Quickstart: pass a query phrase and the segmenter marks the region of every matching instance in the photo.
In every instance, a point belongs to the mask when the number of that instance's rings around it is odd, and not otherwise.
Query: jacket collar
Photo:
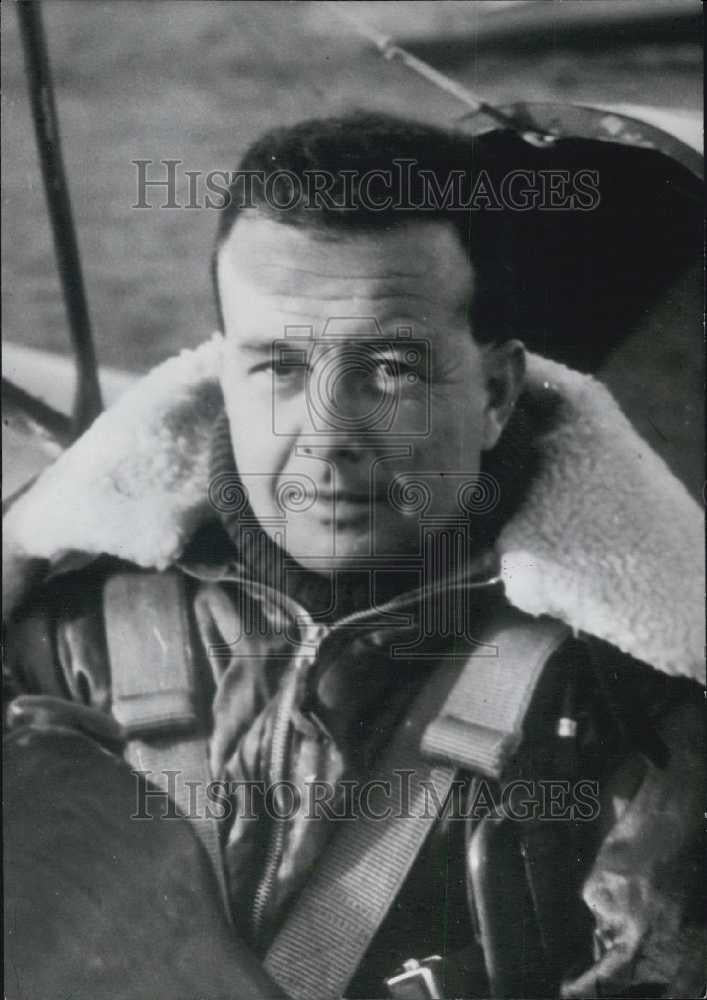
[[[663,671],[702,680],[704,646],[702,524],[699,507],[665,465],[634,430],[606,389],[593,379],[538,356],[529,355],[527,386],[511,423],[491,458],[505,506],[499,511],[494,537],[507,596],[518,608],[535,615],[548,614],[608,642]],[[163,569],[179,558],[194,531],[212,517],[217,501],[209,474],[209,450],[213,427],[224,406],[219,384],[221,340],[219,334],[195,351],[185,351],[156,368],[130,390],[40,477],[34,487],[19,499],[6,518],[6,549],[16,557],[7,571],[22,574],[38,559],[55,565],[69,553],[110,554],[145,567]]]

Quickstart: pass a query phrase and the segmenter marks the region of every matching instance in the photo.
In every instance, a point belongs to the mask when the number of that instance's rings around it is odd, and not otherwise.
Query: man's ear
[[[524,383],[526,369],[524,345],[518,340],[509,340],[497,345],[489,345],[484,352],[485,377],[487,393],[487,401],[484,419],[483,450],[490,450],[495,447],[510,417]]]

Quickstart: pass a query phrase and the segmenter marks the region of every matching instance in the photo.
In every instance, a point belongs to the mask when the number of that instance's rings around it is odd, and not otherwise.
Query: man
[[[551,290],[538,294],[547,221],[537,212],[520,251],[517,223],[490,195],[523,141],[484,149],[462,136],[380,115],[309,122],[267,134],[247,152],[220,215],[213,270],[221,333],[212,342],[160,367],[96,424],[13,508],[7,518],[8,576],[15,606],[10,633],[10,718],[17,732],[77,729],[152,774],[183,768],[187,745],[209,755],[185,809],[185,784],[166,785],[210,849],[234,931],[292,993],[305,996],[296,962],[280,962],[287,926],[340,842],[371,806],[369,780],[406,726],[419,735],[410,744],[415,767],[441,760],[456,767],[452,803],[408,852],[407,865],[350,971],[328,995],[371,996],[405,988],[406,974],[422,989],[433,974],[447,995],[531,995],[561,989],[566,996],[694,995],[702,980],[698,901],[700,802],[698,705],[701,649],[697,508],[597,383],[548,360],[525,355],[521,339],[544,324],[527,303],[552,301]],[[496,809],[468,809],[517,778],[533,796],[544,780],[590,779],[597,796],[587,815],[543,804],[530,816],[507,799],[503,842],[484,840]],[[443,678],[471,662],[463,700],[464,753],[432,738],[444,730]],[[374,839],[339,869],[341,926],[356,912],[352,871],[375,893]],[[508,666],[519,629],[530,651],[539,628],[552,635],[531,678],[528,652],[505,695],[480,679]],[[299,957],[328,948],[327,926],[312,926],[310,943],[299,930]],[[496,727],[505,741],[486,759],[473,741]],[[379,833],[404,842],[405,815]],[[497,721],[518,694],[518,723]],[[284,793],[320,808],[287,810]],[[570,230],[555,259],[578,251]],[[458,201],[443,196],[450,177],[459,178]],[[417,963],[430,955],[442,956],[428,976]],[[222,784],[205,795],[203,777]],[[488,847],[479,877],[479,843]],[[189,662],[175,681],[175,661]]]

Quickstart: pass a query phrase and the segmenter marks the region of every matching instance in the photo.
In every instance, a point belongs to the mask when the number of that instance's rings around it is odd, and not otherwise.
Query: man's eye
[[[396,383],[403,382],[407,384],[412,384],[416,383],[422,379],[422,373],[417,366],[409,363],[402,359],[394,358],[378,358],[375,363],[379,377],[386,382],[396,381]]]

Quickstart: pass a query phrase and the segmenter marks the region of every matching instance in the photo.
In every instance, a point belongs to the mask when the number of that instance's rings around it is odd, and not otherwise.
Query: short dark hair
[[[684,266],[701,255],[702,233],[693,176],[657,151],[584,138],[563,138],[542,149],[531,145],[513,131],[495,129],[479,136],[383,113],[357,112],[338,117],[314,119],[267,132],[246,151],[221,211],[211,269],[218,319],[222,323],[215,259],[245,204],[282,224],[328,233],[388,229],[411,219],[442,220],[453,227],[474,271],[474,291],[469,311],[470,329],[478,343],[499,342],[519,336],[529,348],[583,370],[594,370],[629,331],[645,322],[646,313]],[[536,179],[548,173],[586,174],[589,169],[601,185],[594,202],[577,210],[549,211],[542,204],[517,212],[493,199],[468,198],[483,177],[490,192],[503,191],[504,180],[517,171],[526,171]],[[272,206],[274,191],[280,204],[288,204],[288,172],[304,187],[313,173],[326,174],[331,180],[330,197],[312,206],[308,198],[296,198],[287,208]],[[449,205],[443,195],[450,176],[462,174],[458,200]],[[249,190],[245,172],[281,178],[281,188],[254,182]],[[362,179],[375,171],[390,173],[390,182],[370,183],[363,198]],[[392,196],[388,208],[371,207],[387,195]],[[415,164],[410,173],[395,168],[401,161]],[[430,178],[438,196],[430,201]]]
[[[489,214],[463,207],[476,176],[477,140],[465,133],[382,113],[358,112],[342,116],[305,120],[293,126],[271,129],[250,146],[244,155],[221,209],[212,260],[212,278],[219,323],[223,326],[216,268],[218,253],[241,213],[253,209],[278,223],[325,234],[384,230],[414,220],[451,223],[475,271],[475,292],[470,311],[470,323],[477,341],[503,340],[515,335],[507,297],[498,295],[493,247],[501,246],[499,213],[493,212],[495,239],[491,240],[482,216]],[[450,177],[457,177],[459,198],[443,197]],[[290,198],[294,178],[307,196]],[[316,186],[316,178],[330,180],[325,192]],[[429,200],[430,184],[440,196]],[[494,169],[486,156],[484,170]],[[263,177],[272,179],[273,184],[263,183]]]

